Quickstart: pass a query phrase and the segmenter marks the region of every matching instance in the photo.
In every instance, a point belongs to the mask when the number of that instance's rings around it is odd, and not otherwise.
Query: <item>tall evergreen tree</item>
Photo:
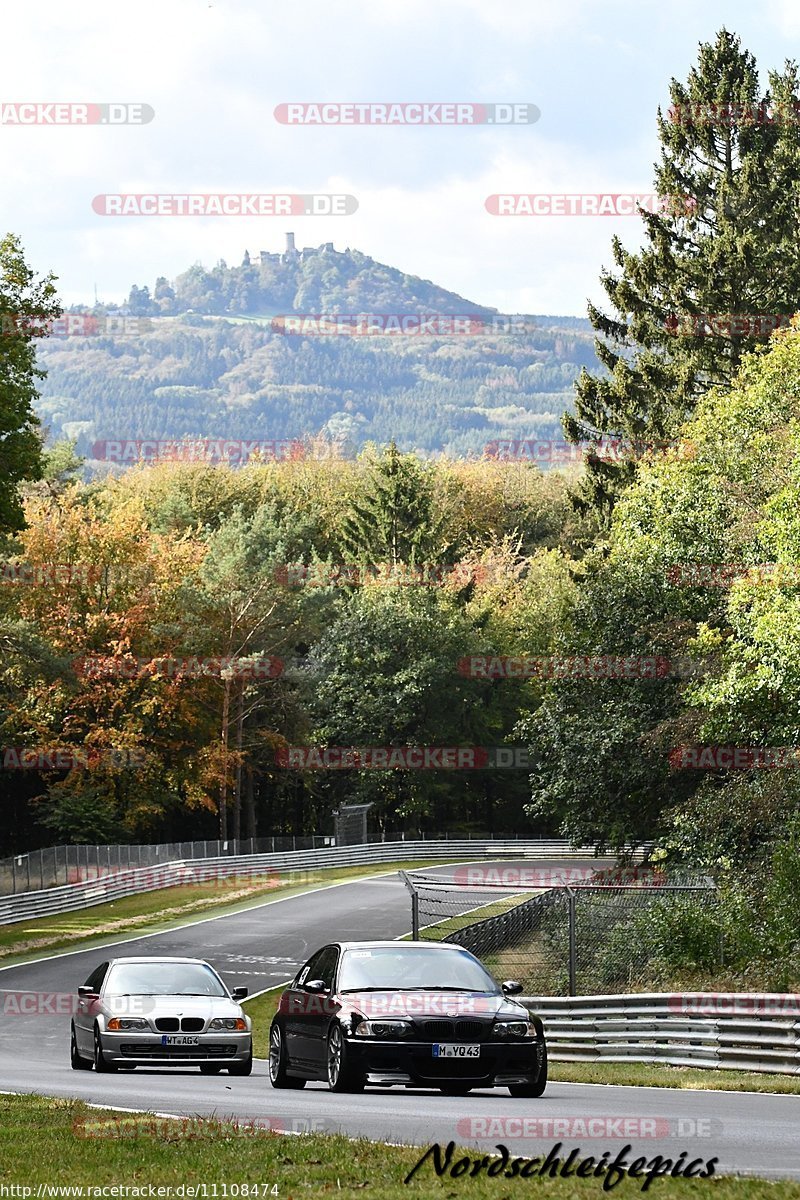
[[[36,367],[35,337],[44,335],[47,321],[60,315],[52,275],[38,281],[26,263],[20,241],[16,236],[10,234],[0,239],[0,531],[19,530],[24,524],[17,489],[21,481],[40,478],[42,473],[41,436],[33,405],[38,397],[36,380],[44,378],[44,372]]]
[[[607,373],[599,376],[583,370],[576,385],[576,412],[563,420],[570,441],[595,441],[601,436],[618,437],[635,446],[669,441],[709,385],[729,383],[744,353],[765,342],[771,329],[768,320],[727,330],[724,322],[702,320],[710,314],[793,314],[800,294],[800,252],[797,239],[800,186],[800,107],[796,64],[786,61],[784,73],[770,72],[768,89],[762,96],[754,56],[740,48],[740,40],[723,29],[713,44],[703,44],[686,86],[673,79],[669,88],[672,105],[666,118],[657,112],[662,159],[655,166],[656,193],[672,202],[659,213],[644,212],[645,248],[630,254],[615,236],[611,249],[617,272],[604,270],[600,279],[615,312],[609,316],[590,303],[587,314],[597,335],[595,349]],[[635,453],[621,463],[608,462],[591,452],[577,504],[608,517],[619,490],[635,473]]]
[[[410,565],[438,559],[444,548],[441,544],[441,523],[434,511],[432,484],[425,467],[412,454],[402,454],[393,439],[380,456],[375,456],[368,469],[361,496],[354,498],[349,512],[342,523],[341,540],[344,550],[358,562],[371,564]]]

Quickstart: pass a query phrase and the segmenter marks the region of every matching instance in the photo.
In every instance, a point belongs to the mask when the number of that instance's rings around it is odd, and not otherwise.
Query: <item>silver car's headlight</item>
[[[356,1026],[353,1032],[356,1036],[365,1037],[373,1037],[383,1039],[401,1038],[410,1036],[413,1031],[413,1025],[411,1021],[405,1020],[370,1020],[362,1019]]]
[[[501,1020],[494,1023],[493,1030],[493,1035],[498,1038],[515,1040],[523,1038],[534,1038],[536,1034],[536,1026],[531,1022],[523,1020]]]
[[[147,1030],[150,1028],[147,1020],[140,1018],[123,1018],[113,1017],[108,1022],[106,1028],[110,1031],[141,1030]]]
[[[209,1022],[208,1028],[214,1030],[247,1031],[247,1026],[246,1021],[242,1018],[215,1018]]]

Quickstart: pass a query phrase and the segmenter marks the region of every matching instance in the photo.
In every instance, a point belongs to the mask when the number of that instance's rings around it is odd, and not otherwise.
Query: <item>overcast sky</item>
[[[152,106],[156,117],[147,125],[64,127],[0,125],[0,229],[19,233],[34,269],[55,271],[66,303],[91,303],[96,285],[100,299],[122,300],[133,282],[151,285],[159,273],[172,277],[195,261],[239,263],[244,250],[282,249],[285,229],[294,229],[299,246],[333,241],[338,250],[348,246],[502,311],[585,315],[586,297],[602,298],[597,279],[616,231],[631,248],[639,242],[638,217],[495,217],[485,211],[490,193],[616,193],[652,191],[657,106],[667,107],[670,77],[684,79],[702,41],[712,41],[723,24],[739,35],[763,74],[800,54],[799,0],[705,0],[450,0],[352,0],[348,3],[233,0],[38,1],[29,8],[3,0],[0,51],[1,101],[138,102]],[[303,127],[276,122],[275,105],[304,101],[425,101],[528,102],[541,109],[537,123],[510,127]],[[355,215],[335,217],[106,217],[92,211],[94,195],[128,193],[347,193],[359,199]]]

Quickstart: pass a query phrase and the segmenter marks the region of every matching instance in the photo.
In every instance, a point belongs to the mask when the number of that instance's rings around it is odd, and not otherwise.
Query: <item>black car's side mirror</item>
[[[502,983],[502,991],[507,995],[515,995],[520,994],[523,990],[522,984],[519,981],[509,980]]]
[[[82,998],[87,998],[96,994],[93,988],[87,985],[80,985],[77,989],[78,996]]]
[[[322,979],[314,979],[305,982],[302,986],[305,991],[313,993],[321,993],[328,990],[327,985]]]
[[[248,988],[245,986],[234,987],[232,991],[232,998],[237,1001],[245,999],[248,994]]]

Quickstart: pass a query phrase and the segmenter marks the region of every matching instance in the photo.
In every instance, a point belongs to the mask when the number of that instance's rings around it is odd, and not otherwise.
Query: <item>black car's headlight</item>
[[[372,1037],[386,1040],[407,1037],[413,1033],[413,1025],[411,1021],[403,1020],[370,1020],[362,1019],[356,1025],[353,1031],[355,1036],[364,1037]]]
[[[109,1020],[107,1024],[107,1030],[112,1031],[137,1030],[149,1030],[149,1025],[146,1019],[140,1018],[120,1018],[114,1017]]]
[[[493,1036],[501,1039],[512,1040],[536,1037],[536,1027],[534,1023],[523,1020],[501,1020],[494,1023],[493,1030]]]
[[[247,1031],[246,1021],[242,1018],[215,1018],[210,1021],[208,1028],[211,1030],[220,1030],[222,1029],[234,1031]]]

